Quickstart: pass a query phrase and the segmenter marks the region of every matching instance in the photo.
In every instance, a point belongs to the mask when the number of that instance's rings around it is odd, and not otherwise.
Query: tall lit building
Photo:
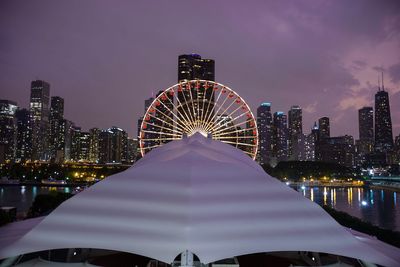
[[[32,156],[31,154],[32,144],[32,135],[31,120],[30,111],[26,109],[18,109],[15,114],[16,119],[17,131],[16,159],[17,161],[24,162],[31,160]]]
[[[89,130],[90,137],[89,146],[89,161],[93,163],[97,163],[99,160],[99,137],[101,130],[97,128],[93,128]]]
[[[64,117],[64,99],[55,95],[54,97],[51,97],[50,120],[50,134],[49,138],[50,154],[52,160],[59,163],[63,162],[64,158],[65,140]]]
[[[274,134],[273,145],[273,154],[279,163],[279,161],[285,161],[287,160],[288,152],[288,139],[287,116],[283,113],[285,112],[275,112],[273,118],[273,130]]]
[[[128,154],[127,157],[127,161],[129,164],[133,164],[136,160],[136,159],[138,152],[138,148],[139,146],[138,141],[137,139],[129,138],[128,137],[127,144],[127,150]]]
[[[89,162],[90,160],[90,133],[88,132],[80,132],[79,139],[80,139],[79,144],[79,153],[78,160],[82,162]]]
[[[319,137],[321,140],[325,138],[329,138],[330,136],[330,125],[329,118],[327,117],[323,117],[318,120],[319,130],[320,137],[319,135]]]
[[[70,148],[70,160],[76,162],[78,162],[80,158],[80,153],[81,141],[80,137],[81,133],[81,127],[80,127],[73,125],[70,129],[71,141]]]
[[[194,113],[195,118],[200,120],[203,118],[214,118],[214,99],[212,86],[206,86],[199,83],[191,85],[183,84],[182,87],[178,91],[178,101],[184,105],[178,108],[180,114],[190,114],[191,110],[196,112]],[[178,58],[178,82],[183,82],[189,80],[206,80],[215,81],[215,61],[211,59],[202,59],[200,55],[196,54],[189,54],[187,55],[180,55]],[[198,104],[205,100],[209,100],[206,108]],[[180,115],[179,119],[184,120],[184,115]],[[188,101],[190,98],[194,102]]]
[[[72,145],[73,147],[73,141],[75,130],[75,124],[71,121],[64,119],[63,122],[65,131],[65,135],[64,139],[65,141],[64,156],[64,160],[67,161],[72,161],[73,159],[73,150]]]
[[[359,125],[359,139],[357,148],[357,152],[360,154],[367,154],[372,152],[373,150],[374,139],[373,120],[373,116],[374,116],[372,107],[364,107],[360,109],[359,109],[358,113]]]
[[[302,109],[298,106],[292,106],[288,113],[288,142],[289,140],[288,156],[289,160],[299,160],[299,138],[301,138],[302,130]]]
[[[193,80],[197,79],[215,81],[215,61],[211,59],[202,59],[200,55],[196,54],[188,54],[186,55],[180,55],[178,58],[178,82],[186,80]]]
[[[152,117],[148,117],[146,121],[147,123],[144,125],[145,129],[143,129],[147,132],[145,138],[148,139],[156,139],[156,135],[152,133],[151,132],[155,130],[154,126],[153,125],[156,121],[156,119]],[[145,114],[147,110],[153,102],[156,99],[153,97],[149,97],[151,98],[146,99],[144,103],[144,114]],[[138,140],[140,139],[140,135],[141,127],[142,123],[145,118],[142,116],[141,116],[138,121]],[[149,146],[153,146],[156,144],[155,141],[151,140],[147,140],[143,142],[150,143]]]
[[[116,127],[112,127],[102,131],[99,136],[99,163],[124,163],[128,162],[128,155],[127,151],[128,147],[128,137],[126,132],[120,128]]]
[[[389,152],[393,147],[393,140],[392,125],[390,109],[389,98],[388,92],[384,91],[384,86],[382,83],[382,88],[378,87],[378,91],[375,95],[375,142],[374,147],[376,152]]]
[[[16,154],[17,133],[17,129],[15,115],[16,111],[18,107],[16,102],[8,100],[0,100],[0,163],[7,161],[14,161]]]
[[[271,104],[266,102],[260,105],[257,110],[257,125],[259,137],[259,145],[258,154],[257,158],[258,158],[260,164],[269,164],[270,160],[272,156],[272,138],[273,136],[272,121]]]
[[[325,162],[330,162],[339,164],[348,167],[353,167],[354,163],[354,156],[355,152],[354,141],[353,137],[348,135],[343,136],[325,138],[321,145],[320,151],[321,153],[321,160]]]
[[[50,84],[44,81],[40,80],[36,80],[31,82],[30,110],[32,118],[32,160],[38,160],[45,161],[49,159],[49,131],[49,118]]]

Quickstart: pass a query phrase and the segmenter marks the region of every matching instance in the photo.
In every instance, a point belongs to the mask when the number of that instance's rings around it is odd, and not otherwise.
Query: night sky
[[[273,111],[288,111],[291,105],[300,105],[303,109],[303,131],[308,133],[314,121],[323,116],[331,117],[331,135],[351,134],[358,138],[358,108],[367,105],[372,105],[377,87],[379,71],[384,70],[386,87],[390,97],[394,136],[400,133],[400,1],[161,1],[29,1],[1,0],[0,8],[0,98],[16,101],[20,107],[28,107],[30,92],[30,82],[35,79],[43,79],[51,84],[51,96],[62,96],[65,100],[65,117],[86,130],[93,127],[106,128],[115,125],[127,130],[131,137],[135,137],[137,120],[144,112],[144,100],[160,90],[175,84],[177,80],[177,59],[179,54],[196,53],[216,60],[216,80],[232,88],[248,102],[254,113],[259,104],[266,101],[271,102]]]

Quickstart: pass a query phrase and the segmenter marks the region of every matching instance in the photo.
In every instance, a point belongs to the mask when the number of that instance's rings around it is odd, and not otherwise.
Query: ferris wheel
[[[190,136],[197,132],[205,136],[231,145],[242,150],[252,158],[255,159],[257,153],[258,143],[258,134],[256,121],[249,107],[239,95],[227,86],[216,82],[204,80],[191,80],[179,83],[164,90],[159,92],[156,97],[147,109],[141,124],[139,140],[140,149],[142,156],[153,149],[171,141],[181,139],[185,136]]]

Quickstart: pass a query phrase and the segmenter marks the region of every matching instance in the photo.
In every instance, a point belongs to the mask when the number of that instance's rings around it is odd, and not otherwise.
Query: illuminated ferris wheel
[[[166,143],[174,140],[178,140],[185,136],[190,136],[197,132],[203,135],[228,144],[240,149],[255,160],[258,144],[258,133],[255,119],[247,104],[238,94],[228,87],[216,82],[203,80],[192,80],[182,82],[170,87],[165,90],[160,92],[148,108],[143,118],[141,125],[139,140],[140,148],[142,156],[153,149]]]

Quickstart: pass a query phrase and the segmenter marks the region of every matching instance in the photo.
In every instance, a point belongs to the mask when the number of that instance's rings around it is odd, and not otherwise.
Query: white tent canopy
[[[37,251],[61,248],[95,248],[129,252],[171,263],[183,250],[188,250],[196,254],[203,264],[239,255],[262,252],[287,251],[305,251],[322,252],[346,256],[386,266],[400,266],[400,250],[371,238],[357,237],[337,223],[319,206],[265,173],[259,165],[241,151],[229,145],[196,134],[191,137],[181,140],[171,142],[150,152],[132,167],[121,173],[111,176],[66,201],[30,231],[0,250],[0,258]],[[387,247],[392,252],[386,253]]]

